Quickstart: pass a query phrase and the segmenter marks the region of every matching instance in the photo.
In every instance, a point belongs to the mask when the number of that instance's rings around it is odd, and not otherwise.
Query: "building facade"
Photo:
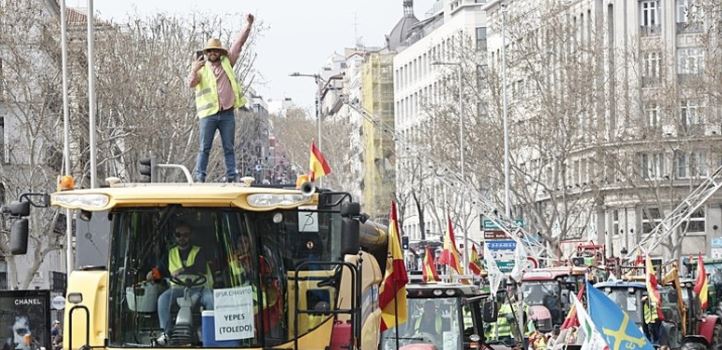
[[[369,112],[363,120],[361,133],[363,137],[364,151],[364,162],[363,201],[365,205],[365,210],[373,219],[387,219],[391,201],[395,199],[395,164],[396,160],[394,140],[393,77],[392,71],[394,53],[387,50],[382,50],[377,52],[370,52],[366,54],[362,65],[361,104],[363,110]]]
[[[398,196],[405,199],[400,205],[404,207],[403,231],[412,240],[429,239],[438,240],[446,230],[446,199],[453,191],[431,175],[424,161],[418,157],[418,153],[426,153],[423,138],[434,117],[429,106],[442,103],[453,97],[448,93],[447,84],[459,84],[455,74],[450,78],[449,73],[455,70],[434,65],[435,61],[451,64],[460,60],[460,50],[471,40],[478,49],[485,49],[486,27],[486,17],[482,9],[485,1],[462,0],[441,0],[434,4],[428,18],[409,26],[405,35],[391,37],[404,37],[396,45],[397,54],[393,60],[395,129],[399,139],[396,147],[397,155],[396,180]],[[477,242],[481,240],[479,217],[469,202],[461,206],[469,212],[464,219],[458,218],[457,237],[463,232],[468,230],[469,238]],[[405,2],[405,15],[412,13],[408,8],[411,2]],[[415,22],[415,18],[407,17],[407,21]],[[456,196],[465,196],[462,192]]]
[[[518,212],[529,212],[530,207],[557,208],[570,202],[554,201],[562,193],[580,206],[566,217],[585,217],[558,231],[568,239],[589,239],[606,243],[608,255],[618,256],[631,253],[639,242],[721,164],[720,133],[721,122],[719,104],[720,51],[718,34],[720,2],[702,0],[578,1],[541,2],[521,0],[491,1],[485,8],[489,19],[489,66],[500,76],[505,71],[512,124],[554,122],[562,115],[570,142],[562,160],[545,157],[544,152],[527,145],[514,149],[526,166],[537,169],[545,189],[537,191],[535,201],[515,204]],[[654,255],[670,254],[722,256],[722,245],[717,244],[722,226],[722,196],[715,194],[674,232],[672,247],[656,247]],[[525,65],[519,58],[532,55],[538,66]],[[530,49],[543,41],[544,52],[535,56]],[[502,59],[502,37],[506,50],[506,66]],[[552,106],[558,117],[547,112]]]

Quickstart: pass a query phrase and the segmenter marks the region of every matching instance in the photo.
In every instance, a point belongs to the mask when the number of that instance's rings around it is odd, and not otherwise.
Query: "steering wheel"
[[[200,273],[192,272],[184,273],[178,276],[186,277],[183,279],[171,276],[169,279],[172,283],[185,287],[190,288],[202,286],[206,283],[207,279],[205,275]]]
[[[438,341],[437,337],[427,332],[418,332],[412,337],[422,339],[423,342],[428,342],[435,345],[440,343],[438,343]]]

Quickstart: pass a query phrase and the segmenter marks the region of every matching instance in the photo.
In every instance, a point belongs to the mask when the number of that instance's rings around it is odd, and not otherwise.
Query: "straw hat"
[[[228,50],[222,46],[221,40],[216,38],[212,38],[208,40],[208,41],[205,48],[202,50],[207,51],[213,49],[215,49],[223,51],[223,53],[227,55],[228,54]]]

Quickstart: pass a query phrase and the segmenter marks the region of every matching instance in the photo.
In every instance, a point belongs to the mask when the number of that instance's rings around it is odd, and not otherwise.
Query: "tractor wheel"
[[[716,323],[713,331],[712,340],[712,344],[713,348],[722,346],[722,324],[718,323]]]

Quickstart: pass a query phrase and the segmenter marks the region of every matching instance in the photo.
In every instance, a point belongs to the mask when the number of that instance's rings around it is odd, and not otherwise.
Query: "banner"
[[[23,344],[23,337],[30,332],[32,339],[32,348],[36,348],[45,347],[45,349],[52,349],[51,345],[50,334],[51,323],[50,314],[50,291],[46,290],[14,290],[10,291],[0,291],[0,335],[4,341],[2,349],[16,349],[18,345]]]

